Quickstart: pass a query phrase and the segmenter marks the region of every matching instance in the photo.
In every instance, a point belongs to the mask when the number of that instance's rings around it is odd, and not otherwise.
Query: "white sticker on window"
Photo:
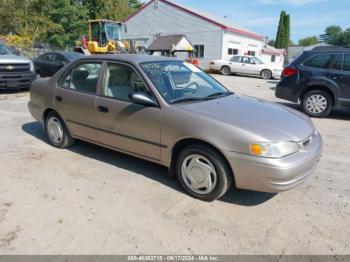
[[[198,73],[202,71],[197,67],[192,64],[185,62],[184,65],[193,72],[194,72]]]

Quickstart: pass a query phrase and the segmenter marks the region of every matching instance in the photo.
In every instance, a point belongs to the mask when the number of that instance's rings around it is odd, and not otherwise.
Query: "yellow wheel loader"
[[[102,19],[97,20],[89,20],[88,23],[89,30],[88,39],[83,38],[81,45],[76,47],[74,51],[83,53],[87,55],[105,54],[128,53],[138,53],[133,42],[129,40],[122,40],[122,34],[127,31],[125,23]]]

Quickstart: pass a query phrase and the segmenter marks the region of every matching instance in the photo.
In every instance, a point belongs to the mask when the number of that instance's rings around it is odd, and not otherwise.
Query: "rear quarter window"
[[[329,66],[331,62],[333,55],[331,54],[318,54],[320,55],[316,55],[306,60],[303,64],[305,66],[314,68],[327,69]]]
[[[344,58],[343,69],[345,71],[350,71],[350,54],[345,54]]]

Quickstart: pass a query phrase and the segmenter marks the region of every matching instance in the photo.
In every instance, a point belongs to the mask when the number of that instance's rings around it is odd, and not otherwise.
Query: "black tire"
[[[210,202],[215,200],[223,196],[230,188],[233,181],[233,175],[231,169],[225,160],[222,155],[215,150],[208,146],[200,144],[192,144],[183,149],[178,156],[176,160],[176,173],[177,179],[179,183],[185,192],[193,197],[201,200]],[[193,155],[199,155],[204,157],[209,160],[212,166],[214,167],[216,175],[216,184],[212,191],[206,194],[200,194],[193,191],[187,186],[185,182],[181,171],[184,160]]]
[[[49,112],[45,120],[45,132],[46,136],[52,146],[63,149],[66,148],[70,147],[75,143],[75,139],[73,138],[72,137],[67,128],[65,125],[64,121],[62,119],[56,112],[53,111]],[[60,125],[62,129],[62,136],[60,140],[58,141],[53,138],[50,134],[50,132],[48,129],[48,124],[50,120],[50,119]]]
[[[304,112],[308,115],[312,117],[319,118],[326,117],[331,113],[333,106],[333,101],[332,97],[327,91],[321,90],[312,90],[303,95],[301,103]],[[320,110],[319,110],[315,109],[311,104],[310,106],[310,99],[312,99],[312,97],[317,97],[324,103],[326,103],[326,106],[324,110],[321,110],[321,109],[323,108],[319,108]]]
[[[221,74],[224,75],[228,76],[232,74],[231,70],[229,66],[223,66],[220,70]]]
[[[265,69],[261,71],[261,77],[264,79],[272,79],[272,72],[270,70],[266,69]]]

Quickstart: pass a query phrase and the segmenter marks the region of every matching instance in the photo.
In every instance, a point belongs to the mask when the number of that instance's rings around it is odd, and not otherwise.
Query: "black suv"
[[[309,116],[316,117],[324,117],[330,114],[333,108],[337,106],[350,106],[350,49],[343,48],[323,47],[304,52],[283,70],[282,77],[276,88],[276,97],[288,100],[293,102],[300,103],[303,109]]]

